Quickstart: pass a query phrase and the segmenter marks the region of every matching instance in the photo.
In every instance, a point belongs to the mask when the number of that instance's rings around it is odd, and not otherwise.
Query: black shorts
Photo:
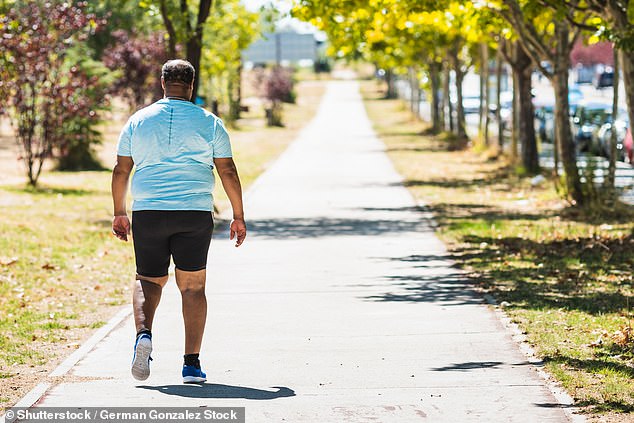
[[[171,256],[176,268],[185,271],[198,271],[206,268],[208,251],[213,230],[213,220],[212,213],[208,211],[133,211],[132,216],[132,231],[136,262],[136,271],[139,276],[158,277],[167,275]]]

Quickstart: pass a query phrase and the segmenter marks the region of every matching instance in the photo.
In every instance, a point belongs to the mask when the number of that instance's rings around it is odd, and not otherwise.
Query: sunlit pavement
[[[515,342],[498,317],[456,269],[442,243],[434,235],[433,222],[415,204],[370,127],[355,81],[331,82],[317,116],[281,158],[264,174],[247,195],[246,214],[250,232],[245,244],[237,250],[227,238],[226,221],[221,221],[210,252],[208,285],[209,315],[201,360],[210,380],[204,385],[182,386],[180,372],[183,337],[179,296],[172,280],[166,289],[155,323],[152,374],[146,382],[134,382],[129,373],[134,334],[131,317],[113,331],[71,370],[67,379],[50,389],[37,405],[44,406],[246,406],[246,422],[410,422],[426,420],[437,422],[568,422],[567,414]]]

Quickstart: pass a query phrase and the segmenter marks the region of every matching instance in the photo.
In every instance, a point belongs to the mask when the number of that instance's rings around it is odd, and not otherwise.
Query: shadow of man
[[[145,386],[137,386],[138,388],[156,391],[164,394],[192,398],[237,398],[255,400],[269,400],[278,398],[295,396],[295,392],[291,389],[286,387],[271,387],[277,391],[270,391],[247,387],[205,383],[198,384],[178,385]]]

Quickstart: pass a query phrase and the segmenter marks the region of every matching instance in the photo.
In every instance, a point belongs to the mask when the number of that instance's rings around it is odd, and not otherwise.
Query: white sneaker
[[[132,376],[137,380],[146,380],[150,374],[150,362],[152,359],[150,355],[152,351],[152,346],[151,335],[144,333],[137,337],[134,348],[134,354],[131,369]]]

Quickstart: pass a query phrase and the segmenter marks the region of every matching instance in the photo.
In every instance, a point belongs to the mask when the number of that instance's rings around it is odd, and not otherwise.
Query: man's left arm
[[[233,219],[230,226],[230,239],[236,238],[236,248],[241,245],[246,237],[247,230],[244,218],[243,202],[242,197],[242,190],[240,181],[236,166],[232,158],[215,158],[214,163],[224,189],[230,201],[233,211]]]

